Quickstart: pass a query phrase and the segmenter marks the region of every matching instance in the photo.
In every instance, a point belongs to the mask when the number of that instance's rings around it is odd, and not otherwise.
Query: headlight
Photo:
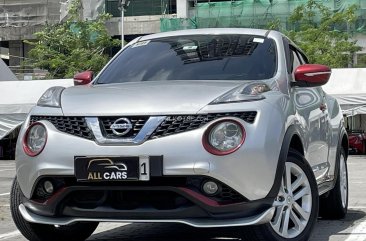
[[[61,107],[61,96],[62,92],[65,88],[64,87],[56,86],[57,87],[52,87],[50,88],[42,95],[37,104],[38,106],[51,107]]]
[[[213,124],[213,125],[208,128],[203,137],[203,145],[206,150],[212,154],[217,155],[226,155],[232,153],[238,149],[244,143],[245,137],[245,130],[243,126],[238,122],[234,120],[223,120]]]
[[[28,127],[28,128],[23,138],[23,149],[27,155],[34,157],[35,156],[39,155],[43,150],[46,144],[47,140],[47,131],[45,127],[42,123],[37,122]]]
[[[216,99],[212,102],[209,104],[217,104],[228,103],[241,102],[246,101],[261,100],[265,98],[265,97],[261,94],[271,90],[267,84],[261,82],[257,82],[255,83],[251,83],[234,89]]]

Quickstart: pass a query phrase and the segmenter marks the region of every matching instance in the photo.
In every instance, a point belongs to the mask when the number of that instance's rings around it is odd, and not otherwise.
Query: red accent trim
[[[318,86],[323,85],[327,83],[331,75],[331,70],[328,66],[316,64],[303,64],[305,65],[300,65],[295,71],[294,75],[296,81],[300,81],[306,82],[311,84],[315,84]],[[307,76],[307,74],[311,74],[313,73],[317,73],[316,75],[312,76]]]
[[[64,192],[67,188],[64,187],[60,189],[45,201],[44,202],[36,200],[32,200],[32,201],[45,206],[50,204],[59,196]]]
[[[187,188],[179,187],[180,190],[184,192],[201,202],[209,206],[216,207],[222,206],[224,205],[220,205],[220,203],[205,196],[192,190]]]
[[[93,78],[93,72],[91,71],[83,71],[85,72],[78,73],[74,75],[74,85],[85,85],[90,84]]]
[[[221,156],[230,154],[234,152],[240,148],[243,144],[246,138],[246,132],[242,124],[239,122],[235,120],[229,119],[223,119],[212,124],[205,132],[202,139],[202,143],[205,149],[210,153],[214,155]],[[242,134],[242,139],[239,145],[236,147],[230,150],[226,151],[221,151],[213,147],[209,142],[209,135],[211,131],[214,127],[218,125],[223,122],[232,122],[236,124],[241,128]]]
[[[47,130],[45,126],[45,125],[39,122],[34,122],[36,123],[31,124],[26,131],[25,136],[24,134],[22,144],[24,152],[29,156],[34,157],[40,154],[44,149],[46,145],[48,138]],[[36,125],[40,125],[44,127],[46,131],[45,143],[43,147],[37,152],[33,152],[28,146],[28,145],[27,141],[30,130]]]

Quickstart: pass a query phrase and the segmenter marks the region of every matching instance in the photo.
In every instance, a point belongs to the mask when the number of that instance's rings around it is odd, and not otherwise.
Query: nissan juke
[[[342,113],[336,99],[326,94],[321,87],[329,80],[332,71],[327,66],[309,63],[305,54],[287,37],[276,31],[231,28],[187,30],[161,33],[140,37],[132,41],[115,56],[97,76],[89,70],[75,75],[75,86],[69,88],[53,87],[46,91],[29,114],[21,129],[16,148],[16,174],[11,193],[11,211],[16,226],[27,239],[37,241],[86,240],[101,222],[156,223],[181,223],[200,228],[218,228],[235,227],[242,231],[241,238],[245,240],[307,241],[319,215],[324,218],[337,219],[346,216],[348,203],[347,159],[348,151],[348,139],[344,126]]]

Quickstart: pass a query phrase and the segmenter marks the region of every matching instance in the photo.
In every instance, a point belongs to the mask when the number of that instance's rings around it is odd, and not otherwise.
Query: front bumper
[[[78,221],[149,222],[171,222],[184,223],[196,227],[213,227],[240,226],[265,223],[269,221],[273,215],[272,205],[274,200],[269,198],[253,201],[248,201],[233,190],[221,183],[220,188],[224,195],[207,197],[198,188],[207,177],[198,177],[176,178],[156,177],[146,183],[136,182],[119,184],[114,182],[107,185],[103,183],[78,183],[70,177],[58,178],[58,180],[66,180],[63,184],[59,186],[53,195],[42,198],[42,184],[44,180],[53,180],[49,177],[43,177],[38,182],[37,189],[33,198],[28,200],[24,195],[20,209],[23,216],[28,222],[63,225]]]
[[[105,145],[59,131],[50,121],[42,120],[47,129],[48,135],[48,142],[41,154],[31,158],[23,152],[21,141],[29,122],[29,116],[22,129],[18,141],[16,156],[18,181],[24,196],[23,204],[19,208],[24,218],[30,222],[59,225],[63,225],[79,221],[154,222],[168,222],[183,223],[197,227],[213,227],[240,226],[267,223],[271,220],[274,212],[273,203],[275,196],[268,195],[274,187],[277,169],[278,160],[285,129],[283,116],[279,110],[271,105],[262,102],[260,106],[251,106],[251,110],[255,109],[258,113],[254,123],[248,123],[241,119],[233,117],[225,117],[212,121],[197,129],[146,141],[137,145]],[[72,185],[66,186],[64,190],[43,202],[34,199],[36,187],[40,179],[44,177],[58,178],[63,177],[75,178],[74,165],[76,156],[98,156],[102,157],[117,156],[135,156],[163,157],[160,173],[160,178],[180,178],[197,176],[215,180],[237,192],[244,200],[222,205],[209,200],[203,195],[197,195],[199,190],[194,193],[184,189],[185,186],[168,184],[152,186],[147,182],[140,181],[133,187],[128,187],[128,184],[84,185],[76,181]],[[146,188],[150,191],[174,193],[178,204],[173,208],[159,208],[141,205],[133,208],[124,208],[109,206],[104,203],[93,206],[79,206],[74,203],[68,203],[69,194],[76,192],[107,192],[105,200],[109,200],[109,196],[119,192],[134,191],[144,192]],[[233,119],[242,124],[246,132],[246,139],[243,145],[234,153],[224,156],[216,156],[207,152],[202,145],[202,137],[204,133],[211,124],[222,119]],[[63,115],[61,110],[48,110],[36,106],[29,115],[47,115],[49,111],[53,111],[55,116]],[[230,104],[231,111],[243,110],[243,103]],[[154,166],[154,161],[150,158],[150,165]],[[153,197],[160,196],[154,193]],[[186,202],[181,202],[182,197]]]
[[[147,141],[138,145],[101,145],[94,141],[75,136],[59,131],[48,121],[43,120],[42,123],[46,126],[48,133],[48,142],[41,154],[32,158],[26,155],[23,150],[21,141],[29,122],[29,116],[22,129],[18,141],[16,154],[18,182],[26,198],[31,198],[33,189],[38,178],[42,176],[74,176],[74,156],[98,156],[102,157],[115,156],[163,156],[163,165],[162,172],[163,176],[183,176],[204,175],[215,179],[231,187],[250,201],[266,198],[273,186],[276,174],[278,159],[284,132],[283,117],[278,109],[269,104],[262,102],[260,107],[250,107],[257,110],[257,116],[254,123],[248,123],[239,118],[231,117],[224,117],[211,122],[197,129]],[[233,119],[239,122],[244,126],[246,133],[246,139],[243,145],[235,152],[226,156],[216,156],[207,152],[202,145],[202,137],[207,128],[214,122],[224,119]],[[61,109],[35,107],[29,115],[45,115],[51,111],[54,116],[62,115]],[[242,104],[232,104],[231,107],[237,110],[243,108]]]
[[[22,204],[19,207],[20,212],[25,220],[29,222],[42,224],[63,225],[68,225],[77,222],[81,222],[85,221],[90,222],[121,222],[144,223],[180,223],[189,225],[194,227],[203,228],[223,227],[244,226],[251,225],[268,223],[272,218],[276,208],[272,207],[265,211],[257,215],[249,217],[244,218],[232,219],[210,219],[206,218],[194,219],[131,219],[109,218],[87,218],[65,217],[56,218],[52,217],[47,217],[38,215],[31,212]]]
[[[77,182],[73,177],[60,177],[56,178],[48,177],[42,177],[37,183],[33,197],[29,199],[23,196],[23,204],[33,212],[43,216],[70,216],[97,217],[101,218],[108,217],[144,218],[149,217],[153,218],[192,217],[234,218],[253,215],[261,212],[272,206],[274,198],[266,198],[254,201],[249,201],[234,190],[216,180],[202,176],[195,176],[193,177],[153,177],[149,182],[114,182],[84,183]],[[219,186],[219,190],[216,195],[208,196],[201,190],[202,184],[206,181],[215,181]],[[47,181],[51,181],[54,185],[54,194],[49,194],[44,191],[43,184]]]

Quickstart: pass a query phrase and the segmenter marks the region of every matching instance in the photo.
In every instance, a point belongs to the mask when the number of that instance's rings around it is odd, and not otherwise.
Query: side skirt
[[[322,183],[318,185],[319,196],[324,194],[333,189],[334,188],[336,179],[334,177],[333,180],[329,180]]]

